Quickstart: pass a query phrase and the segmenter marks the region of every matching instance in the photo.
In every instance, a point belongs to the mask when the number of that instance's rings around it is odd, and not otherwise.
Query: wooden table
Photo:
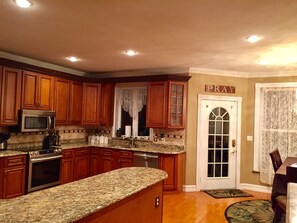
[[[287,195],[287,181],[286,170],[287,166],[289,166],[295,163],[297,163],[297,157],[287,157],[283,163],[280,167],[275,174],[272,187],[272,195],[270,196],[275,197],[281,195]]]
[[[287,196],[286,216],[286,223],[296,223],[297,221],[297,183],[288,183]]]

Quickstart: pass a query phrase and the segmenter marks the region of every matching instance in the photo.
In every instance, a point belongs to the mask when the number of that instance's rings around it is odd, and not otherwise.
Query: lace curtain
[[[265,88],[261,93],[261,111],[262,111],[260,127],[261,128],[260,135],[261,148],[260,149],[260,160],[261,164],[260,169],[260,182],[271,185],[273,180],[274,173],[271,160],[269,153],[276,148],[279,149],[283,161],[288,156],[297,156],[297,93],[297,88],[287,88],[275,87],[273,88]]]
[[[121,126],[121,109],[129,113],[129,114],[132,118],[133,122],[132,123],[132,134],[133,136],[137,135],[138,123],[138,113],[142,110],[144,105],[146,105],[147,88],[145,87],[133,87],[131,88],[117,88],[116,93],[116,125],[116,129],[120,128]]]

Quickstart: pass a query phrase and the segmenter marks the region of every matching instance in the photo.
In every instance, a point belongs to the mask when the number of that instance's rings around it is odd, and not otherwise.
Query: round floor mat
[[[249,223],[271,223],[273,222],[274,212],[271,206],[271,201],[267,200],[247,200],[245,201],[241,201],[233,204],[228,207],[225,211],[225,216],[228,222],[231,223],[244,223],[242,222]]]

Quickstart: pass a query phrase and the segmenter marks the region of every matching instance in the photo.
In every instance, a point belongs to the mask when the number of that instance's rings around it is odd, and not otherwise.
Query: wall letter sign
[[[205,88],[205,92],[209,92],[224,93],[230,93],[234,94],[235,92],[235,86],[229,86],[213,85],[207,85],[206,83]]]

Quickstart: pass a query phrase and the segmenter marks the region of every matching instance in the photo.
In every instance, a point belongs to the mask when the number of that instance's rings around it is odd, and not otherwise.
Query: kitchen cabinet
[[[119,150],[110,149],[106,148],[101,148],[100,155],[100,172],[102,173],[106,172],[120,168],[127,167],[132,167],[133,165],[133,152],[129,151]]]
[[[65,150],[62,151],[62,157],[61,178],[61,184],[69,183],[70,182],[85,178],[90,176],[90,149],[87,147],[82,147],[84,148],[80,148]]]
[[[21,91],[21,70],[13,68],[7,67],[0,67],[0,98],[1,102],[0,115],[0,125],[3,126],[17,125],[18,121],[18,111],[20,107]]]
[[[159,161],[159,168],[164,171],[168,173],[168,178],[164,180],[164,190],[168,191],[177,192],[181,192],[182,190],[183,181],[184,173],[184,155],[183,153],[181,154],[160,154]]]
[[[74,180],[79,180],[90,176],[90,149],[88,148],[79,148],[75,150],[74,167]]]
[[[84,83],[83,86],[83,124],[86,125],[99,125],[100,123],[100,118],[99,120],[100,114],[101,92],[101,84],[89,83]]]
[[[64,150],[63,149],[62,154],[61,177],[61,184],[63,184],[68,183],[73,181],[73,177],[74,163],[74,149],[70,149],[68,150]]]
[[[101,99],[100,118],[100,125],[103,126],[113,126],[113,122],[114,106],[114,100],[115,88],[115,84],[113,83],[103,83],[101,86]]]
[[[2,192],[2,197],[3,199],[7,199],[17,197],[25,194],[25,187],[26,165],[26,155],[18,155],[16,156],[10,156],[3,158],[2,157],[2,162],[3,170],[1,171],[3,175],[2,176],[2,184],[0,188],[1,188]]]
[[[100,173],[100,149],[95,147],[94,147],[92,148],[91,149],[90,167],[90,176],[92,176],[96,175]]]
[[[82,100],[83,90],[82,83],[60,78],[56,78],[55,83],[55,101],[56,121],[56,125],[68,125],[66,124],[80,125],[82,118]]]
[[[187,82],[177,81],[163,81],[161,82],[153,82],[149,83],[148,88],[147,111],[147,115],[146,126],[154,128],[160,128],[185,129],[186,106],[187,90]]]
[[[70,98],[69,103],[70,101],[69,108],[69,124],[74,125],[81,125],[82,123],[82,111],[83,105],[82,107],[83,99],[83,85],[81,82],[71,81],[70,84]]]
[[[56,125],[62,124],[63,125],[68,124],[69,114],[69,93],[70,85],[69,80],[58,78],[56,78],[55,83],[55,102],[56,120]]]
[[[32,109],[49,110],[53,110],[54,100],[54,78],[51,76],[41,74],[33,72],[27,71],[23,71],[22,84],[22,100],[21,107],[24,109]]]

